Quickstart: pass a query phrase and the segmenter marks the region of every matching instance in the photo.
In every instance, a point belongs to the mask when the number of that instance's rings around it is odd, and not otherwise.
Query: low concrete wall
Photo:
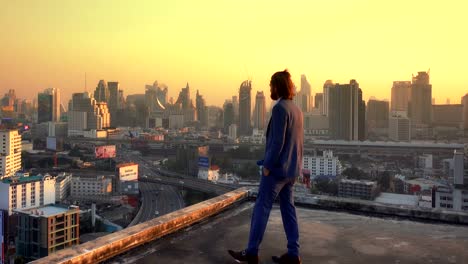
[[[117,255],[121,254],[131,249],[182,229],[194,224],[221,212],[235,203],[243,200],[248,197],[248,188],[241,188],[214,198],[182,209],[174,212],[128,228],[86,243],[62,250],[47,257],[31,262],[36,264],[55,263],[71,264],[74,263],[86,264],[91,263],[98,263]]]
[[[431,208],[420,208],[405,206],[390,205],[371,201],[347,198],[343,198],[323,195],[316,195],[301,193],[295,193],[295,201],[296,205],[316,209],[341,211],[360,214],[370,215],[408,218],[413,220],[442,222],[444,223],[468,225],[468,212],[446,210]],[[258,188],[254,188],[248,193],[252,198],[257,196]]]

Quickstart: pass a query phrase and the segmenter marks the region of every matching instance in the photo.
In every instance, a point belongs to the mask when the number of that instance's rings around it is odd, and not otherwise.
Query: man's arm
[[[283,148],[285,142],[287,123],[287,119],[288,117],[285,110],[278,105],[273,108],[272,113],[272,117],[270,127],[270,135],[268,136],[272,138],[271,144],[268,144],[266,149],[264,162],[263,165],[268,171],[274,168],[279,161],[280,154]]]

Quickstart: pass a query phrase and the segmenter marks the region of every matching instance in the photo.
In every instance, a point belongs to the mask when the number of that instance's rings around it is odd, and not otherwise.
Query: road
[[[141,205],[137,215],[129,226],[130,226],[147,221],[159,216],[175,211],[185,207],[184,200],[177,187],[165,185],[164,184],[148,182],[139,182]],[[151,165],[141,157],[123,150],[119,154],[119,159],[126,162],[134,162],[139,164],[139,175],[146,175],[149,177],[155,177],[159,176],[156,172],[152,170]]]

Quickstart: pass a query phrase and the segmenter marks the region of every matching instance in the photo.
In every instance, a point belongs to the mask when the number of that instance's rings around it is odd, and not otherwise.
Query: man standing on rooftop
[[[272,115],[267,129],[264,161],[260,162],[263,168],[259,189],[251,221],[251,226],[248,245],[246,249],[241,251],[227,251],[234,259],[252,264],[259,263],[258,251],[264,235],[272,206],[277,196],[279,196],[282,220],[288,243],[287,244],[288,252],[279,257],[273,255],[272,259],[275,263],[290,264],[301,263],[299,252],[299,232],[293,196],[293,186],[301,171],[303,152],[303,119],[301,111],[292,101],[294,94],[294,86],[289,72],[285,70],[273,74],[270,83],[271,100],[279,100],[272,110]]]

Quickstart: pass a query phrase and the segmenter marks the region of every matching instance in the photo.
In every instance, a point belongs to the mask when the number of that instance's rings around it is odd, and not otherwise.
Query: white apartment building
[[[435,207],[437,208],[458,210],[459,211],[468,211],[468,189],[466,186],[467,180],[465,179],[464,168],[464,154],[456,151],[453,158],[453,166],[454,182],[453,186],[438,187],[435,193]]]
[[[311,178],[314,178],[318,176],[336,176],[340,175],[342,171],[342,167],[338,157],[333,156],[333,152],[329,150],[330,151],[324,151],[322,156],[303,156],[303,169],[310,172]]]
[[[0,179],[1,179],[15,175],[15,173],[21,169],[21,153],[22,149],[21,142],[21,137],[17,130],[1,130],[0,133]]]
[[[45,175],[29,176],[27,173],[22,175],[14,176],[0,180],[0,209],[8,211],[11,216],[13,209],[27,209],[55,203],[55,179],[49,175]]]
[[[411,141],[411,121],[406,115],[406,113],[399,112],[395,112],[393,113],[392,113],[389,119],[389,137],[391,140],[398,141]]]
[[[112,179],[108,178],[104,176],[99,176],[95,177],[72,177],[71,184],[71,195],[74,196],[100,195],[107,195],[111,194],[112,190]]]
[[[72,174],[68,173],[61,173],[56,177],[55,188],[55,198],[57,203],[59,203],[66,199],[71,193],[71,186]]]

